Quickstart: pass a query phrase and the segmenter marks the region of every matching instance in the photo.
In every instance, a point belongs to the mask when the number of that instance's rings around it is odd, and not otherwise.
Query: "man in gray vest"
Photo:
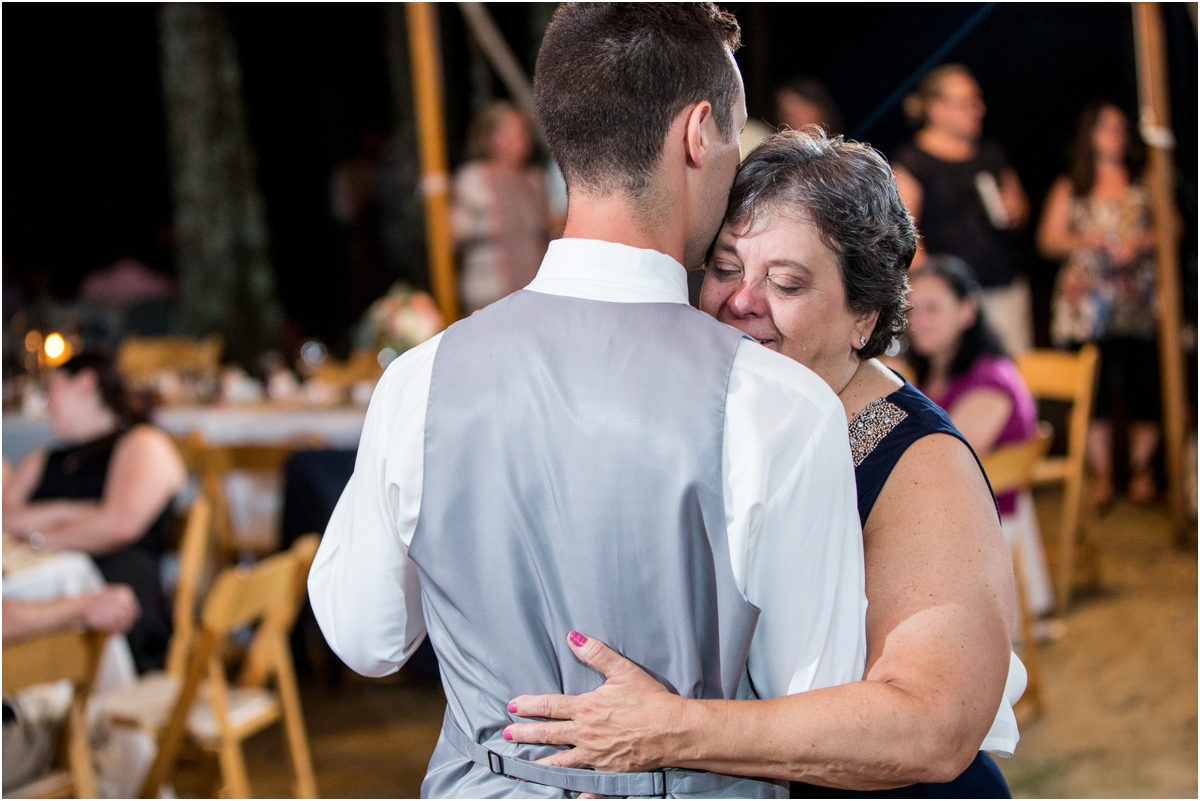
[[[862,547],[844,409],[827,385],[808,370],[688,306],[685,268],[699,268],[721,222],[738,159],[738,133],[746,118],[740,74],[731,55],[740,42],[736,21],[711,4],[565,4],[556,12],[543,41],[534,82],[539,115],[569,190],[565,238],[552,243],[534,282],[394,361],[372,398],[352,478],[337,506],[308,580],[313,608],[329,643],[348,665],[367,676],[397,671],[428,633],[439,658],[447,701],[446,719],[421,792],[426,797],[566,797],[568,793],[634,796],[778,797],[787,791],[769,782],[684,770],[618,775],[545,766],[535,762],[555,748],[506,742],[501,732],[517,719],[505,706],[518,693],[584,693],[605,680],[577,660],[568,645],[576,627],[599,636],[681,695],[702,698],[776,696],[860,679],[865,655]]]

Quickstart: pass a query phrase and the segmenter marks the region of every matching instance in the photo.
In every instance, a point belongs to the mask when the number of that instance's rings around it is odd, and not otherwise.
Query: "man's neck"
[[[596,239],[661,252],[683,264],[687,238],[684,221],[676,211],[670,211],[660,220],[647,220],[648,215],[638,211],[629,198],[614,194],[600,196],[577,193],[570,198],[567,219],[563,234],[564,238]]]

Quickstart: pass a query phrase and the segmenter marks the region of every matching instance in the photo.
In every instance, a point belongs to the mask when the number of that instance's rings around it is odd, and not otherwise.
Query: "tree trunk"
[[[180,279],[180,313],[182,330],[194,336],[217,332],[224,336],[226,357],[248,366],[264,351],[273,347],[282,316],[275,292],[275,281],[269,258],[268,235],[263,199],[258,187],[242,95],[241,74],[232,33],[223,8],[217,4],[166,3],[161,7],[159,21],[161,55],[174,209],[174,236]]]

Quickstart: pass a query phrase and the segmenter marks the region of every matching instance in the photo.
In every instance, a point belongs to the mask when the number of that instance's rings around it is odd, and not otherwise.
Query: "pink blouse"
[[[1013,406],[1011,414],[995,442],[996,447],[1029,439],[1036,435],[1038,424],[1036,403],[1012,361],[1007,358],[993,355],[980,356],[966,373],[951,380],[946,391],[938,397],[929,396],[937,405],[948,412],[958,400],[971,391],[979,389],[992,389],[1000,391],[1010,398]],[[1015,511],[1016,492],[1003,493],[997,498],[1002,516],[1011,514]]]

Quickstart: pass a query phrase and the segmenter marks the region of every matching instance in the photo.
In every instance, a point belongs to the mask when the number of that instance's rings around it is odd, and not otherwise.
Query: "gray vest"
[[[576,660],[566,639],[572,628],[599,638],[648,670],[672,691],[691,698],[753,698],[745,666],[759,611],[739,595],[730,566],[723,501],[722,458],[725,397],[740,333],[683,304],[601,302],[520,291],[447,329],[435,356],[425,423],[424,476],[419,520],[409,553],[419,570],[425,621],[439,659],[448,708],[445,724],[422,788],[423,797],[565,797],[565,790],[620,795],[779,797],[780,786],[688,770],[629,774],[544,769],[528,762],[558,751],[555,747],[511,744],[500,737],[505,726],[522,720],[505,711],[508,702],[519,694],[584,693],[601,686],[604,677]]]

